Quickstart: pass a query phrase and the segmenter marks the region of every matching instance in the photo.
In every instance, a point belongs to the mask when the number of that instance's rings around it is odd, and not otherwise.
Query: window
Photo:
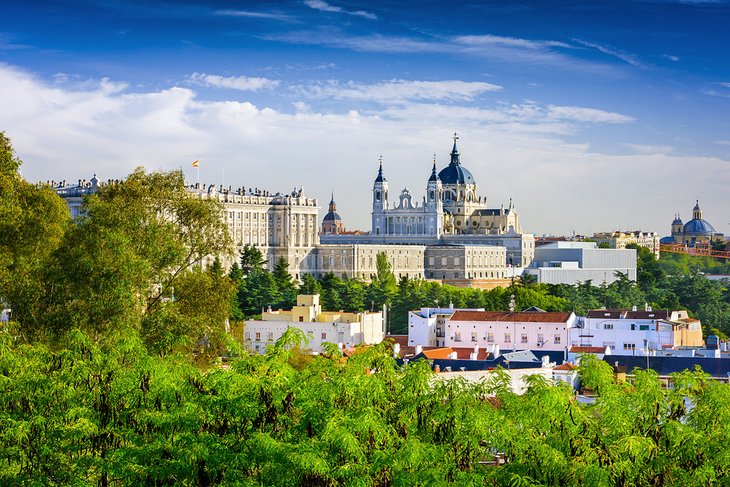
[[[504,338],[504,342],[507,343],[511,343],[511,334],[509,333],[505,333]]]
[[[612,323],[604,323],[604,325],[603,329],[606,330],[613,330],[614,326]]]
[[[544,336],[543,334],[538,334],[537,337],[537,342],[538,346],[542,346],[545,343]]]
[[[649,329],[649,325],[639,325],[639,330],[644,331],[648,331]]]
[[[560,344],[561,342],[561,336],[559,334],[555,334],[557,335],[554,335],[554,344]]]
[[[487,340],[489,343],[493,343],[494,341],[494,334],[491,332],[490,331],[487,335]]]
[[[476,331],[472,331],[471,336],[471,341],[473,342],[477,342],[478,338],[477,337],[477,333]]]
[[[268,332],[267,336],[267,340],[269,341],[273,341],[274,339],[274,333],[272,332]]]
[[[454,341],[458,342],[462,341],[461,340],[460,332],[455,332],[454,339]]]
[[[436,328],[436,337],[442,337],[444,336],[441,328]]]
[[[250,332],[245,332],[245,340],[250,340]]]
[[[299,322],[303,322],[304,321],[304,317],[303,316],[299,316],[298,319]]]
[[[327,333],[323,331],[321,334],[321,340],[326,340],[327,338]]]
[[[256,332],[255,335],[255,339],[256,341],[260,341],[261,337],[261,333],[260,332]]]
[[[624,343],[623,346],[623,350],[626,351],[635,351],[636,349],[636,344],[634,343]]]
[[[528,343],[528,335],[523,333],[522,335],[521,333],[521,343]]]

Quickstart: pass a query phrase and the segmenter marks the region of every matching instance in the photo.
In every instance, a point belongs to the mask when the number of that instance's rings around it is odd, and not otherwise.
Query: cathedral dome
[[[324,216],[323,222],[324,221],[340,221],[342,220],[339,214],[335,212],[331,211]]]
[[[683,230],[684,235],[711,235],[716,233],[715,229],[710,223],[705,220],[701,219],[693,219],[686,223]]]
[[[477,184],[471,172],[462,166],[460,162],[460,157],[456,143],[456,137],[455,135],[454,145],[451,154],[451,161],[449,165],[438,173],[438,177],[443,184]]]

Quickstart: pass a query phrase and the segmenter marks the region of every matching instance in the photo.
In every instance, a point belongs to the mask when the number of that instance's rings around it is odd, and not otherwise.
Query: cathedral
[[[383,173],[382,160],[373,187],[371,236],[426,236],[438,238],[447,235],[503,235],[510,231],[520,234],[519,218],[511,202],[507,208],[491,209],[487,207],[486,198],[478,195],[476,181],[471,172],[462,165],[457,146],[457,137],[455,133],[449,165],[437,173],[436,163],[434,159],[431,175],[426,184],[426,193],[421,204],[414,202],[411,194],[408,189],[403,189],[399,195],[397,201],[390,202],[388,182]]]
[[[671,235],[661,239],[661,244],[683,244],[693,248],[696,244],[704,244],[711,243],[716,239],[724,240],[724,235],[715,231],[714,227],[707,221],[702,218],[702,211],[697,200],[692,213],[692,219],[684,224],[678,213],[674,219],[671,226]]]

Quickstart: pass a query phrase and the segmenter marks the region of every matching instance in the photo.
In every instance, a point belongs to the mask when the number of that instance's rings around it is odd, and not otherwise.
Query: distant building
[[[646,248],[654,254],[657,259],[660,257],[660,236],[655,232],[632,231],[626,232],[616,231],[614,232],[603,232],[594,234],[593,239],[599,246],[614,249],[625,249],[627,245],[632,244]]]
[[[372,190],[371,232],[366,235],[334,234],[322,234],[321,243],[334,244],[408,245],[421,244],[430,246],[449,245],[488,245],[506,248],[504,266],[524,266],[532,260],[534,253],[534,236],[522,232],[519,222],[519,216],[511,200],[507,206],[502,205],[498,208],[488,208],[486,196],[479,196],[476,181],[471,172],[462,165],[455,136],[449,164],[439,172],[434,159],[422,202],[416,200],[406,187],[399,193],[396,202],[392,200],[381,160]],[[426,264],[426,274],[439,274]]]
[[[692,211],[692,219],[684,225],[681,218],[677,213],[671,225],[671,236],[665,237],[661,239],[661,244],[683,244],[692,248],[697,244],[707,244],[716,239],[724,240],[724,235],[716,231],[710,223],[702,218],[702,212],[698,199]]]
[[[535,260],[525,269],[523,273],[535,276],[539,283],[560,284],[567,284],[572,285],[590,280],[594,285],[609,284],[618,279],[617,272],[625,274],[629,280],[636,281],[637,263],[636,251],[632,249],[604,249],[598,248],[596,242],[587,242],[557,241],[535,248]]]
[[[478,310],[431,308],[424,308],[419,311],[409,313],[409,346],[450,347],[463,347],[476,346],[494,353],[504,349],[520,350],[564,351],[568,342],[568,330],[576,325],[576,317],[574,313],[537,311],[531,312],[497,312]]]
[[[695,347],[700,347],[704,345],[701,322],[688,316],[687,311],[653,310],[649,307],[644,310],[601,309],[589,311],[585,318],[580,320],[580,326],[569,331],[570,345],[578,347],[610,347],[612,355],[645,355],[654,351]]]
[[[327,342],[339,345],[344,348],[354,347],[361,344],[379,344],[385,336],[383,312],[367,312],[353,313],[338,311],[322,311],[319,301],[319,295],[298,295],[297,305],[289,311],[265,311],[260,320],[246,320],[244,331],[244,346],[251,351],[265,353],[268,346],[272,345],[290,328],[297,328],[306,334],[310,340],[307,345],[302,344],[301,348],[316,353],[321,353],[323,344]]]
[[[333,193],[329,205],[327,214],[324,216],[322,224],[322,234],[342,234],[345,230],[342,220],[336,209],[336,204],[334,200],[334,195]]]

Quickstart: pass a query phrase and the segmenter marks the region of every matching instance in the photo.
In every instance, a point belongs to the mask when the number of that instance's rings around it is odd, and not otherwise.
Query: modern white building
[[[424,308],[416,312],[409,312],[409,346],[450,347],[466,347],[475,345],[486,350],[541,350],[564,351],[568,344],[568,330],[576,326],[577,320],[573,312],[498,312],[479,310]]]
[[[536,248],[534,260],[523,272],[535,276],[540,283],[575,285],[590,280],[594,285],[609,284],[617,280],[617,273],[626,274],[629,280],[636,281],[637,272],[637,257],[635,249],[608,249],[598,248],[596,242],[557,241]]]
[[[589,311],[586,317],[581,319],[578,327],[569,330],[570,345],[577,347],[609,347],[612,355],[654,355],[656,351],[703,346],[701,321],[688,317],[687,311],[653,310],[648,307],[644,310],[626,310],[606,309]]]
[[[298,295],[297,305],[291,310],[266,311],[260,320],[246,320],[244,327],[244,346],[252,352],[265,353],[268,346],[272,345],[290,328],[296,328],[308,335],[309,343],[300,345],[302,349],[307,349],[314,353],[322,353],[324,343],[334,343],[344,348],[348,348],[363,344],[373,344],[380,343],[385,335],[383,312],[371,312],[351,313],[340,311],[322,311],[319,301],[319,295]]]

